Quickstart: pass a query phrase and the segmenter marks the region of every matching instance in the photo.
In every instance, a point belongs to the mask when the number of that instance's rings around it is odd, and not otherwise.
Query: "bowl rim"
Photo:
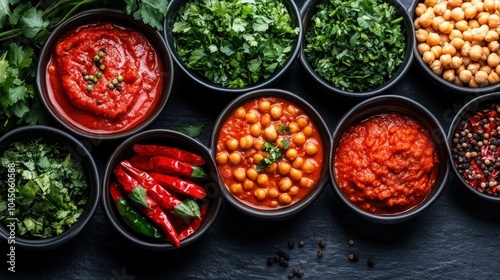
[[[411,219],[417,216],[426,209],[430,208],[441,195],[446,187],[449,171],[449,152],[446,146],[446,135],[441,125],[437,119],[426,107],[414,100],[404,96],[390,94],[386,95],[376,96],[363,101],[351,108],[341,119],[334,130],[332,148],[330,152],[329,181],[332,188],[339,199],[350,209],[358,215],[370,221],[381,224],[393,224],[403,222]],[[353,124],[381,113],[365,112],[362,111],[373,104],[377,104],[376,108],[383,106],[388,100],[398,104],[407,104],[412,111],[417,111],[419,115],[423,114],[430,120],[429,125],[435,126],[431,131],[421,120],[415,119],[427,129],[430,134],[437,149],[444,153],[439,158],[440,162],[439,164],[442,174],[436,178],[441,178],[441,182],[436,181],[431,191],[425,199],[420,203],[412,208],[402,212],[388,215],[382,215],[370,213],[363,210],[350,202],[345,196],[336,182],[334,168],[335,154],[337,146],[336,144],[341,138],[346,129],[352,126],[352,124],[348,125],[352,116],[359,112],[363,112],[356,120],[352,122]],[[399,112],[399,111],[392,109],[386,112]],[[400,112],[405,115],[415,118],[407,113]]]
[[[102,192],[100,201],[102,211],[112,227],[133,244],[149,250],[162,251],[172,251],[182,249],[195,242],[201,238],[210,228],[217,219],[223,204],[223,199],[220,193],[220,187],[215,179],[217,175],[215,163],[208,148],[197,140],[180,132],[168,129],[150,129],[138,133],[125,140],[116,147],[107,161],[105,167],[105,171],[102,178]],[[119,221],[120,217],[115,214],[114,206],[110,203],[109,188],[109,184],[117,158],[123,152],[130,148],[132,144],[153,139],[168,139],[171,141],[182,140],[184,145],[195,146],[206,155],[204,158],[208,165],[212,166],[208,168],[214,168],[213,173],[208,176],[213,176],[211,184],[215,187],[213,195],[208,191],[205,199],[209,200],[212,205],[209,210],[214,215],[209,218],[207,217],[198,230],[187,238],[180,241],[182,247],[178,248],[169,242],[153,242],[132,233],[130,229],[123,225],[123,222]],[[211,195],[212,198],[207,197]]]
[[[349,92],[335,87],[323,78],[316,74],[313,68],[308,61],[305,54],[306,35],[308,31],[308,24],[312,16],[314,16],[316,11],[316,6],[321,0],[306,0],[300,11],[302,20],[303,31],[302,36],[303,36],[302,40],[299,60],[302,67],[308,74],[314,83],[318,85],[332,95],[350,99],[363,99],[379,95],[387,91],[400,81],[407,73],[413,63],[414,55],[412,48],[415,43],[415,37],[413,31],[414,30],[413,23],[406,7],[399,0],[383,0],[396,8],[396,13],[400,14],[403,18],[403,26],[405,29],[405,39],[407,40],[405,48],[405,55],[402,63],[400,67],[394,71],[393,76],[382,85],[377,88],[368,91],[360,92]]]
[[[418,43],[416,39],[414,41],[413,51],[416,63],[421,72],[430,80],[442,88],[453,93],[457,93],[463,96],[472,95],[491,93],[500,89],[500,83],[483,87],[473,88],[464,86],[460,86],[448,81],[437,75],[430,69],[428,65],[424,63],[420,54],[418,50]],[[415,10],[418,4],[423,2],[423,0],[414,0],[408,12],[411,17],[413,23],[416,19]],[[413,26],[414,30],[415,30],[414,24]]]
[[[329,158],[327,152],[331,149],[332,141],[330,131],[326,123],[317,110],[313,107],[303,98],[289,91],[275,88],[268,88],[252,91],[244,94],[231,101],[220,113],[214,125],[211,137],[211,148],[212,156],[215,160],[217,152],[217,141],[220,129],[229,115],[240,105],[250,100],[262,97],[276,97],[281,98],[293,103],[306,112],[311,119],[313,119],[319,133],[322,138],[324,148],[323,165],[323,170],[319,180],[316,185],[304,198],[290,205],[276,209],[259,209],[242,202],[231,194],[220,175],[219,169],[216,163],[219,185],[226,201],[232,206],[241,212],[249,216],[259,220],[270,221],[274,221],[287,219],[301,212],[314,202],[321,194],[325,188],[328,182],[328,162]]]
[[[4,143],[10,143],[14,140],[19,138],[29,133],[31,139],[34,133],[39,133],[43,138],[53,140],[57,143],[66,145],[79,155],[83,159],[84,167],[88,172],[87,174],[89,182],[89,198],[84,211],[73,226],[58,236],[42,239],[31,239],[19,236],[15,236],[15,244],[23,248],[30,250],[50,250],[64,245],[74,239],[85,227],[94,215],[100,198],[100,184],[98,170],[94,160],[90,153],[83,144],[70,134],[62,130],[53,127],[41,125],[29,125],[19,127],[9,131],[0,137],[0,146]],[[6,230],[4,224],[0,228],[0,237],[7,241],[9,237],[10,233]],[[59,139],[64,139],[67,143],[60,143]]]
[[[183,0],[171,0],[168,6],[167,13],[163,25],[163,36],[166,42],[167,47],[175,63],[182,73],[201,86],[214,92],[225,95],[238,95],[270,86],[282,78],[295,62],[299,56],[302,37],[302,24],[300,12],[294,0],[281,0],[288,9],[292,22],[296,17],[296,22],[299,32],[292,46],[292,50],[289,55],[287,60],[283,66],[271,76],[257,83],[252,84],[242,88],[229,88],[218,85],[211,82],[189,69],[177,53],[174,45],[169,24],[170,21],[174,22],[176,13],[184,5],[182,4],[187,2]],[[174,12],[174,16],[170,15]]]
[[[42,47],[38,57],[35,86],[37,95],[45,109],[56,122],[72,133],[81,136],[93,139],[106,140],[112,140],[124,138],[132,135],[144,129],[157,119],[163,110],[171,94],[172,88],[174,81],[174,65],[172,58],[164,40],[160,32],[139,20],[135,19],[121,10],[112,8],[95,8],[82,11],[72,16],[53,30]],[[61,116],[57,109],[52,108],[50,98],[46,97],[47,86],[45,80],[46,65],[44,61],[48,61],[52,55],[55,45],[61,36],[77,27],[89,24],[99,23],[100,22],[110,22],[115,23],[120,26],[126,26],[134,30],[138,30],[155,49],[157,55],[163,66],[163,89],[156,109],[151,112],[150,116],[132,127],[124,131],[103,134],[98,132],[88,131],[74,126]],[[93,19],[97,15],[104,15],[103,19]]]
[[[447,145],[449,157],[450,164],[454,174],[459,180],[463,186],[471,192],[477,197],[490,202],[500,203],[500,196],[498,197],[483,193],[475,189],[467,183],[465,181],[462,176],[458,171],[455,166],[452,152],[453,138],[454,131],[457,125],[470,113],[476,112],[481,106],[490,103],[494,103],[496,99],[499,104],[500,102],[500,92],[494,92],[475,97],[469,101],[464,105],[462,107],[455,116],[449,128],[447,136]]]

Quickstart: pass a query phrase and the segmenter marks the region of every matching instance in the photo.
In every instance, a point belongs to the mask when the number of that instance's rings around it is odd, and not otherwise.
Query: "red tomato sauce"
[[[66,120],[78,128],[89,132],[106,134],[124,131],[137,125],[152,112],[159,100],[163,89],[163,66],[155,50],[143,35],[132,29],[119,26],[109,23],[103,23],[84,26],[71,31],[60,39],[56,46],[46,70],[47,82],[50,86],[48,95],[55,107]]]
[[[294,104],[284,99],[269,97],[247,101],[225,120],[219,133],[216,148],[216,162],[225,185],[232,194],[244,203],[260,209],[274,209],[288,206],[297,202],[307,195],[310,191],[319,181],[323,166],[324,147],[318,130],[310,117],[300,108]],[[261,165],[265,160],[271,157],[269,150],[265,148],[266,143],[281,155],[273,162],[266,166]]]
[[[378,214],[392,214],[406,211],[416,206],[426,198],[434,185],[438,169],[438,159],[434,144],[428,133],[419,122],[412,118],[396,113],[377,115],[349,128],[342,136],[334,156],[335,177],[342,191],[350,201],[365,211]]]

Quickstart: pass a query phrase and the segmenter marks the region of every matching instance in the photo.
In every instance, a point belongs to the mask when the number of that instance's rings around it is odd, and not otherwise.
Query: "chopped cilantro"
[[[339,89],[351,92],[372,90],[380,86],[389,79],[402,63],[404,58],[405,40],[402,23],[403,17],[396,15],[396,9],[392,4],[379,0],[322,0],[317,4],[315,13],[310,20],[310,24],[305,36],[305,46],[304,50],[307,60],[317,74]]]
[[[263,146],[263,151],[264,151],[266,155],[259,163],[256,168],[258,172],[260,172],[264,169],[272,164],[281,160],[282,158],[282,152],[278,146],[266,141]],[[285,139],[282,139],[281,142],[283,144],[283,148],[284,150],[288,149],[289,145],[289,141]]]
[[[179,10],[172,29],[174,44],[176,51],[188,68],[197,72],[211,82],[218,85],[230,88],[241,88],[261,81],[269,77],[285,64],[292,49],[293,44],[299,33],[299,28],[295,26],[289,13],[282,1],[278,0],[250,0],[238,1],[216,0],[211,1],[195,0],[188,0]]]
[[[81,163],[65,150],[60,144],[49,144],[39,138],[33,140],[12,143],[1,153],[0,164],[4,178],[10,178],[0,181],[0,221],[6,224],[12,222],[12,217],[17,219],[16,227],[20,236],[43,238],[53,237],[62,234],[72,226],[83,213],[87,203],[89,183]],[[12,197],[10,190],[14,190]],[[11,208],[12,203],[16,204]]]
[[[279,124],[278,131],[278,133],[283,133],[290,134],[291,132],[291,130],[289,126],[286,126],[282,124]]]
[[[203,128],[205,124],[201,122],[197,122],[199,123],[191,124],[181,124],[175,125],[171,128],[174,130],[185,134],[193,138],[196,138],[200,136]]]

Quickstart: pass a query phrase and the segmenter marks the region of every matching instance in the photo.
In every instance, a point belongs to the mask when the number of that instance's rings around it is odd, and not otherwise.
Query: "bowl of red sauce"
[[[230,204],[247,215],[263,220],[278,220],[290,217],[298,213],[309,205],[321,194],[328,180],[328,152],[331,146],[330,133],[324,121],[315,109],[299,96],[287,91],[276,89],[261,89],[243,95],[231,102],[218,117],[211,139],[213,156],[216,163],[223,195]]]
[[[161,112],[169,97],[173,80],[173,64],[165,43],[160,33],[143,23],[120,11],[112,9],[95,9],[82,12],[72,17],[56,28],[49,37],[41,52],[37,72],[37,91],[43,105],[48,111],[62,126],[78,135],[91,138],[114,139],[129,136],[149,125]]]
[[[179,132],[163,129],[155,129],[141,132],[127,139],[118,146],[107,161],[103,178],[101,206],[108,220],[121,236],[139,247],[150,250],[167,251],[182,249],[194,243],[205,235],[215,221],[222,206],[222,197],[218,181],[216,167],[209,150],[196,140]]]
[[[432,205],[443,191],[447,179],[449,157],[444,132],[436,118],[424,107],[415,101],[405,97],[394,95],[386,95],[368,99],[354,107],[341,119],[334,132],[331,154],[330,180],[335,193],[352,210],[368,220],[379,223],[392,223],[401,222],[414,217]]]
[[[500,202],[500,93],[496,92],[483,95],[475,98],[464,105],[455,117],[450,127],[447,140],[450,151],[450,158],[453,171],[467,189],[481,199],[492,202]]]

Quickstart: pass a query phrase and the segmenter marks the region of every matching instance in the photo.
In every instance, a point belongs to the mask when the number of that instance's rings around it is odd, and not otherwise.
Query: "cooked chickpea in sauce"
[[[225,185],[234,196],[245,203],[263,209],[273,209],[293,204],[308,194],[313,187],[319,180],[323,166],[323,143],[314,123],[305,112],[294,104],[284,99],[273,97],[263,97],[247,101],[238,108],[225,121],[218,136],[216,151],[216,162]]]

